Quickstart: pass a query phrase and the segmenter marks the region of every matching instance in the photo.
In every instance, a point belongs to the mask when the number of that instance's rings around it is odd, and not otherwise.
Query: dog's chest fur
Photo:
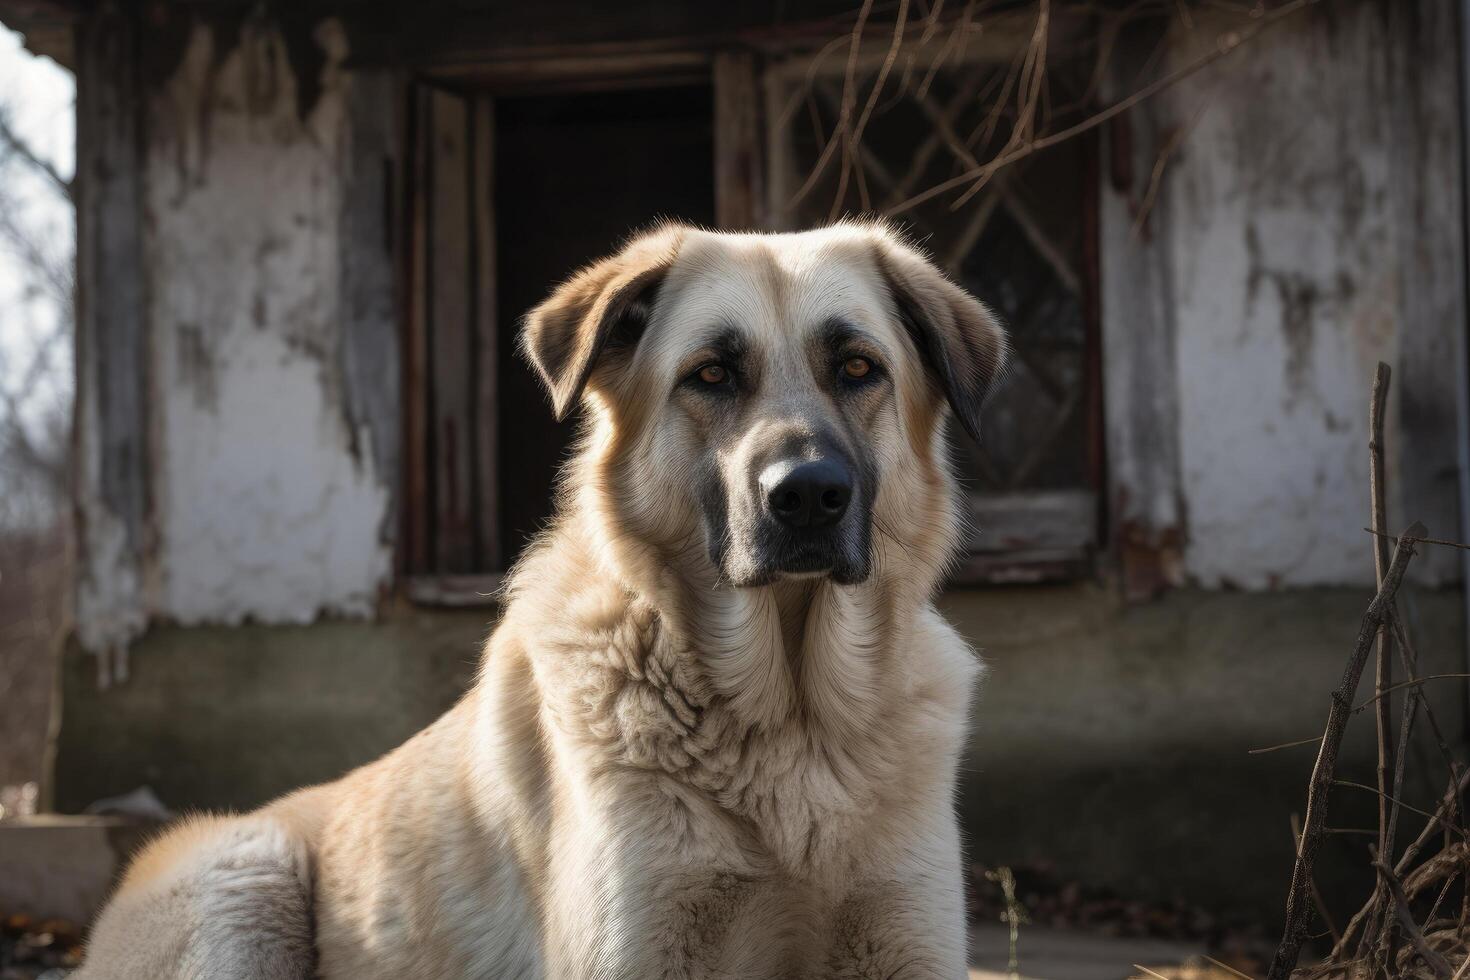
[[[589,843],[552,870],[591,883],[616,882],[602,901],[586,903],[607,919],[599,930],[607,943],[593,955],[621,974],[632,960],[656,974],[737,976],[823,975],[846,930],[869,937],[876,909],[893,879],[911,877],[915,835],[930,831],[914,814],[948,810],[950,765],[913,767],[916,752],[952,758],[963,719],[968,669],[959,692],[905,688],[896,650],[871,640],[840,651],[810,648],[788,656],[779,638],[761,637],[748,649],[763,650],[777,662],[736,664],[740,692],[768,684],[767,704],[742,704],[722,693],[723,649],[693,641],[644,603],[606,592],[572,596],[569,606],[581,628],[549,637],[532,658],[543,700],[543,724],[562,769],[580,784],[557,809],[557,833]],[[896,685],[868,703],[829,704],[823,700],[816,657],[845,659],[842,688],[851,692]],[[662,934],[683,939],[673,945],[648,940]]]
[[[721,825],[737,829],[777,867],[795,876],[820,876],[834,856],[834,842],[847,849],[858,826],[881,824],[883,798],[911,791],[913,777],[904,771],[915,745],[935,737],[924,709],[893,692],[869,705],[846,705],[843,717],[835,717],[805,691],[814,671],[803,671],[801,659],[850,655],[853,651],[808,650],[789,657],[778,638],[753,645],[774,662],[763,665],[763,679],[740,678],[742,692],[764,683],[781,692],[767,695],[786,707],[774,717],[753,717],[720,691],[720,679],[709,646],[675,632],[661,615],[635,600],[615,600],[623,614],[580,633],[575,643],[554,643],[536,664],[543,681],[547,723],[574,758],[584,761],[589,779],[666,797],[671,842],[678,839],[678,812],[695,808],[719,815]],[[894,652],[875,643],[844,667],[870,676],[842,678],[847,685],[891,681]]]

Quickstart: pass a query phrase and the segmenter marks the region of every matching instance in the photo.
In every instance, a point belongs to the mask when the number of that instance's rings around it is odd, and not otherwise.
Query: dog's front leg
[[[943,895],[925,883],[905,885],[893,882],[875,882],[854,894],[839,908],[833,931],[827,974],[830,980],[963,980],[966,976],[962,899],[957,889],[945,889]]]
[[[833,980],[964,980],[967,976],[965,919],[958,826],[951,810],[945,807],[936,811],[944,815],[924,829],[915,824],[887,847],[877,846],[868,852],[867,866],[836,908],[832,923],[827,975]]]

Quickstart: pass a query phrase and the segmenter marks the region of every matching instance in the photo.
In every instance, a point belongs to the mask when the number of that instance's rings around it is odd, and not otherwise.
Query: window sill
[[[462,608],[500,605],[502,601],[501,590],[505,580],[504,573],[488,573],[484,574],[410,576],[405,582],[405,595],[410,602],[421,606],[445,608]]]

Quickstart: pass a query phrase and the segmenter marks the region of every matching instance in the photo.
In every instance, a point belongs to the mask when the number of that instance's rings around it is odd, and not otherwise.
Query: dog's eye
[[[701,367],[697,373],[699,380],[709,385],[720,385],[729,380],[729,371],[722,365],[713,363]]]
[[[875,366],[869,359],[859,356],[847,358],[843,365],[843,373],[848,379],[861,380],[869,376]]]

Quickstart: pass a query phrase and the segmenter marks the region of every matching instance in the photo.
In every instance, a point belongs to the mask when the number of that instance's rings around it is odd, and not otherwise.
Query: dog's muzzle
[[[824,457],[810,461],[784,460],[767,467],[761,474],[759,480],[767,515],[795,534],[821,532],[839,523],[847,510],[853,494],[853,477],[845,462],[833,457]]]
[[[822,455],[786,457],[770,463],[758,474],[757,487],[762,513],[756,547],[757,561],[766,579],[787,575],[829,574],[839,582],[857,582],[867,577],[867,509],[856,474],[847,459],[830,451]]]

